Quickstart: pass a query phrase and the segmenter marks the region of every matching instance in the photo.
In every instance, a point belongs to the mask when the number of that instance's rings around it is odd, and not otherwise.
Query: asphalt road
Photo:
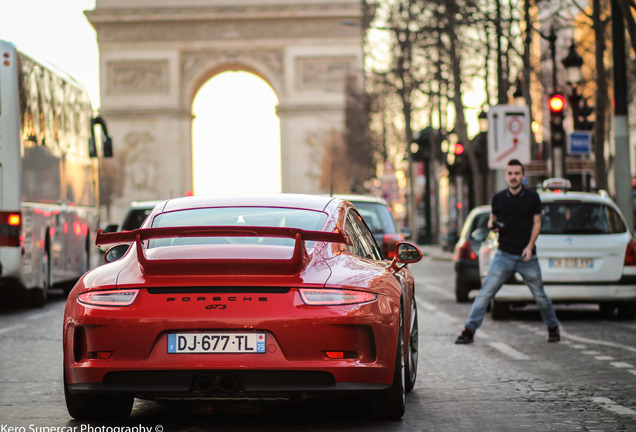
[[[547,335],[536,308],[530,307],[514,312],[510,321],[494,321],[487,317],[473,345],[455,345],[454,340],[461,330],[470,308],[470,304],[459,304],[454,301],[452,267],[447,254],[440,254],[436,249],[425,248],[426,259],[410,268],[416,276],[420,332],[420,360],[416,388],[408,395],[406,413],[401,421],[366,421],[349,419],[343,410],[325,403],[252,403],[212,406],[202,402],[160,404],[137,400],[130,421],[118,424],[81,423],[70,418],[65,408],[62,384],[61,330],[64,298],[57,294],[45,308],[37,310],[0,305],[0,432],[37,432],[213,431],[432,431],[636,431],[636,321],[604,320],[594,306],[556,307],[562,325],[562,342],[555,344],[546,343]]]

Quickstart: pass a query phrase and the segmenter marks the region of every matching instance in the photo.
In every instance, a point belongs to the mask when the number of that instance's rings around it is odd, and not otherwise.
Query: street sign
[[[585,155],[590,154],[591,150],[591,133],[582,131],[575,131],[569,134],[568,145],[568,153],[575,155]]]
[[[529,111],[527,106],[518,107],[506,105],[498,105],[490,108],[488,115],[489,126],[488,139],[488,158],[489,168],[494,169],[499,169],[504,168],[510,159],[518,159],[524,164],[531,161],[530,150],[530,134]]]

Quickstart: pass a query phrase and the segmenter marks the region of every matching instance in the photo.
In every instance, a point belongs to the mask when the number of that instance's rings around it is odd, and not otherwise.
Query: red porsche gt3
[[[404,265],[421,260],[421,251],[411,243],[399,242],[393,261],[383,260],[376,240],[353,205],[340,199],[314,195],[274,194],[253,196],[189,197],[168,200],[157,206],[139,230],[97,235],[97,245],[117,244],[105,254],[109,263],[94,269],[80,279],[68,297],[63,324],[64,388],[69,415],[78,419],[121,419],[129,416],[135,398],[158,400],[164,399],[231,400],[327,396],[345,397],[362,417],[401,418],[405,408],[405,394],[415,385],[418,356],[418,330],[413,277]]]

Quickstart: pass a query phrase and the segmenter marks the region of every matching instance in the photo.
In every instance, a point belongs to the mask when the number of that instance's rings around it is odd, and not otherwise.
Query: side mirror
[[[102,144],[103,148],[103,157],[109,158],[113,157],[113,150],[112,139],[110,136],[106,136],[104,139]]]
[[[91,121],[91,136],[89,140],[89,151],[90,157],[97,157],[98,153],[96,145],[95,134],[95,126],[100,126],[102,131],[102,153],[103,157],[108,158],[113,157],[113,146],[111,137],[109,136],[106,124],[104,120],[101,116],[95,116]]]
[[[490,231],[486,228],[478,228],[471,232],[471,238],[478,242],[482,242],[486,239],[489,234]]]
[[[408,263],[414,263],[420,261],[422,257],[422,253],[414,244],[406,242],[400,242],[396,245],[395,254],[398,262],[407,264]]]
[[[104,256],[106,262],[110,263],[118,260],[122,258],[126,253],[131,245],[125,244],[120,244],[115,246],[114,246],[107,251]]]
[[[406,264],[415,263],[420,261],[422,257],[422,254],[418,247],[411,243],[407,242],[398,242],[395,248],[395,256],[393,260],[390,265],[390,267],[397,271],[401,270]],[[398,263],[403,265],[398,265]]]
[[[95,141],[96,140],[92,137],[90,137],[89,140],[89,157],[92,158],[96,158],[98,155],[97,149]]]

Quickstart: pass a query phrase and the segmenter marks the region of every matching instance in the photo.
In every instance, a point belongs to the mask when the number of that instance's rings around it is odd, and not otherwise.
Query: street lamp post
[[[578,86],[582,81],[582,73],[581,69],[583,62],[583,58],[577,53],[574,41],[572,41],[567,56],[562,59],[562,63],[565,68],[566,74],[566,80],[571,88],[571,92],[568,98],[572,111],[574,130],[579,129],[579,111],[580,103],[583,98],[578,92]]]

